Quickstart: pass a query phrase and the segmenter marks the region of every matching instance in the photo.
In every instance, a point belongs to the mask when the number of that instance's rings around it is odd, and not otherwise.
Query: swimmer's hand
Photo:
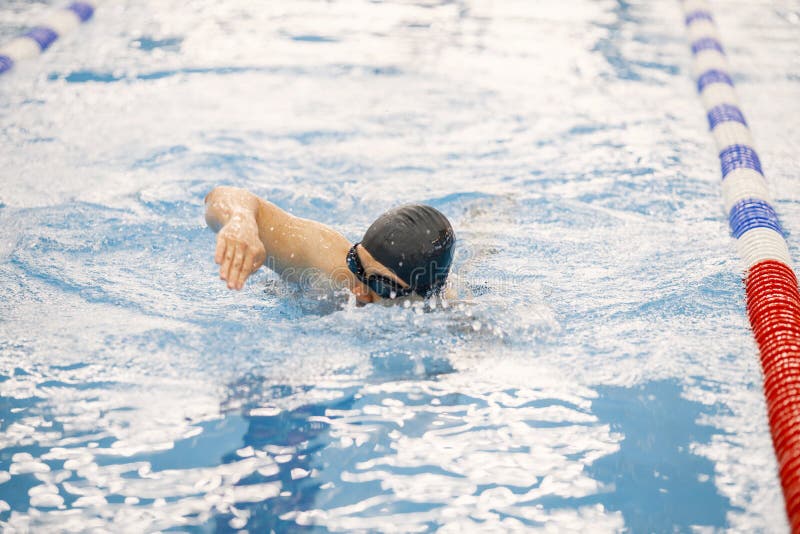
[[[232,214],[229,220],[218,232],[214,262],[220,265],[220,278],[226,281],[229,289],[242,289],[247,278],[264,264],[266,256],[265,248],[259,237],[259,230],[255,217],[250,213],[240,212]]]

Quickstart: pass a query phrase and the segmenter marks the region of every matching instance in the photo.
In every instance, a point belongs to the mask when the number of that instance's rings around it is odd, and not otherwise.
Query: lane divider
[[[27,32],[0,47],[0,75],[12,69],[15,63],[38,56],[53,44],[58,38],[67,34],[92,17],[96,8],[103,0],[85,0],[73,2],[64,8],[55,10],[49,14],[41,24],[35,26]]]
[[[718,34],[709,4],[704,0],[682,0],[686,26],[693,57],[692,69],[719,155],[722,178],[722,193],[731,231],[746,267],[745,287],[748,316],[760,351],[768,416],[789,520],[792,532],[800,534],[800,295],[797,278],[791,266],[791,258],[778,215],[772,204],[760,159],[755,149],[745,117],[738,103],[725,52]]]

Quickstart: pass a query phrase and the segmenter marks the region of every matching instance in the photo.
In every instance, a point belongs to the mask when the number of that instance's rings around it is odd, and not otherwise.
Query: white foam
[[[704,0],[686,0],[683,4],[684,13],[688,14],[697,11],[705,11],[709,12],[711,11],[709,3]]]

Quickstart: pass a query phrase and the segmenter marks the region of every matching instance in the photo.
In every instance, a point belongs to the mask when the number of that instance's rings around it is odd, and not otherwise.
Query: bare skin
[[[243,189],[228,187],[216,187],[205,198],[207,224],[218,233],[214,260],[220,267],[220,278],[226,281],[229,289],[242,289],[247,278],[264,264],[288,280],[299,280],[311,271],[328,277],[335,288],[349,288],[361,303],[377,302],[381,298],[355,277],[347,267],[346,256],[352,244],[340,233],[321,223],[297,217]],[[357,251],[367,274],[378,274],[396,280],[403,288],[408,286],[390,270],[374,259],[367,250],[359,246]]]

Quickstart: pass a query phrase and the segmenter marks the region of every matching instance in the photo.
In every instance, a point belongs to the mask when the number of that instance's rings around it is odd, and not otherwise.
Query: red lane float
[[[796,275],[788,265],[779,261],[768,260],[752,265],[746,280],[746,289],[748,316],[759,348],[764,376],[764,389],[768,415],[787,511],[793,532],[800,532],[800,296]]]
[[[750,269],[746,281],[747,308],[751,325],[760,350],[762,367],[764,372],[764,386],[769,422],[778,462],[779,471],[792,531],[800,533],[800,296],[796,275],[788,265],[778,261],[768,260],[756,264]]]

